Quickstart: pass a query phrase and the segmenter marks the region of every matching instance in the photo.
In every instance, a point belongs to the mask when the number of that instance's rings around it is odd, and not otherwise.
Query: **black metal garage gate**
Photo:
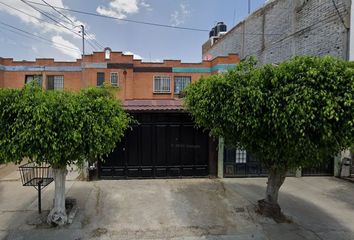
[[[191,118],[187,114],[179,113],[136,113],[131,115],[140,123],[134,126],[132,130],[128,130],[124,138],[113,152],[100,163],[99,170],[100,177],[105,179],[110,178],[118,179],[135,178],[167,178],[205,176],[209,175],[208,162],[208,148],[209,138],[207,133],[195,128]]]

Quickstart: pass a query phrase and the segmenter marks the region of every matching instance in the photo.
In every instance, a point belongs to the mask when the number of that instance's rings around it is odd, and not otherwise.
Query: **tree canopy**
[[[37,162],[47,162],[56,167],[63,167],[69,164],[82,162],[88,159],[96,158],[108,153],[113,150],[116,144],[121,138],[131,119],[123,110],[119,102],[113,96],[107,88],[92,88],[83,90],[77,93],[60,91],[43,91],[36,83],[32,83],[19,90],[0,89],[0,123],[1,127],[0,140],[0,160],[7,162],[20,162],[25,157]]]
[[[284,181],[287,171],[296,168],[316,165],[327,159],[329,155],[333,156],[351,145],[354,141],[354,70],[348,62],[330,57],[321,57],[299,56],[278,65],[271,64],[256,67],[254,59],[250,59],[239,64],[233,69],[224,74],[216,75],[202,79],[190,85],[186,90],[185,104],[198,125],[209,130],[212,135],[224,137],[227,144],[246,150],[262,162],[269,172],[266,200],[276,206],[278,190]]]
[[[278,65],[267,65],[256,68],[254,60],[249,60],[240,64],[234,69],[225,74],[215,75],[192,84],[186,89],[185,103],[198,125],[210,130],[213,135],[225,137],[226,143],[248,150],[269,167],[276,165],[289,169],[314,164],[329,154],[336,154],[342,149],[348,147],[353,140],[354,100],[354,71],[349,66],[347,62],[329,57],[322,58],[305,56],[306,57],[297,57]]]

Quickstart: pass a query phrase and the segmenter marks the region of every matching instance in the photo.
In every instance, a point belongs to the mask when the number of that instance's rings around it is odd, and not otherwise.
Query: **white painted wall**
[[[354,1],[352,1],[351,6],[351,13],[350,30],[350,46],[349,59],[350,61],[354,61]]]

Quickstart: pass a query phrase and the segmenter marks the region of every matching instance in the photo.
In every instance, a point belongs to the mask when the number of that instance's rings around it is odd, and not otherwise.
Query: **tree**
[[[1,114],[0,123],[5,126],[7,131],[2,131],[0,136],[1,158],[7,161],[20,162],[25,158],[38,163],[49,163],[53,169],[55,188],[54,206],[48,217],[48,222],[57,225],[64,225],[67,221],[65,205],[65,180],[68,164],[80,164],[89,159],[96,159],[112,151],[131,121],[129,116],[123,110],[119,102],[113,96],[107,88],[90,88],[77,93],[58,91],[44,91],[34,83],[26,85],[23,90],[1,90],[0,99]]]
[[[244,149],[251,153],[266,167],[269,172],[265,199],[259,201],[259,209],[264,215],[278,218],[282,216],[278,201],[278,193],[289,170],[315,165],[322,161],[329,155],[334,155],[346,148],[353,142],[354,120],[354,72],[347,62],[330,57],[321,58],[317,57],[302,56],[293,58],[278,65],[267,65],[256,68],[255,61],[251,59],[240,64],[230,71],[221,75],[215,75],[192,84],[186,89],[185,105],[192,115],[198,125],[209,130],[212,135],[224,137],[227,144]]]

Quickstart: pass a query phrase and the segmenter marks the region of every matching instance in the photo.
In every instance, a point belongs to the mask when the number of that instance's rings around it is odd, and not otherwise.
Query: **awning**
[[[171,99],[167,100],[163,99],[165,100],[125,100],[123,103],[123,108],[128,111],[180,111],[184,110],[182,100],[178,99]]]

